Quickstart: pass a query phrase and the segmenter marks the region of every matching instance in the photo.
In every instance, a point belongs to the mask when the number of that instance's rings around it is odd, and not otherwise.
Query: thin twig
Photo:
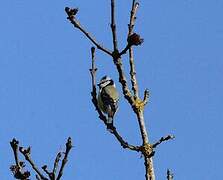
[[[122,62],[121,58],[114,57],[113,59],[114,63],[116,66],[119,76],[119,82],[121,83],[122,87],[122,91],[125,98],[129,103],[132,107],[133,106],[135,101],[128,86],[126,76],[125,78],[124,70],[122,66]]]
[[[19,145],[18,147],[19,141],[17,141],[14,137],[10,143],[11,146],[13,151],[16,164],[16,167],[17,165],[20,169],[20,166],[18,158],[18,151]]]
[[[158,141],[151,146],[154,148],[155,148],[163,142],[174,139],[176,137],[172,135],[168,135],[164,137],[161,137]]]
[[[43,165],[45,166],[42,166],[43,171],[49,176],[50,180],[54,180],[55,178],[54,174],[52,172],[48,171],[47,166],[48,165]]]
[[[139,152],[140,150],[140,146],[136,146],[128,144],[127,142],[123,140],[123,139],[119,134],[115,127],[113,127],[111,132],[117,139],[119,141],[121,145],[124,149],[127,148],[127,149]]]
[[[135,99],[139,98],[138,86],[137,84],[136,75],[135,77],[136,74],[134,61],[133,56],[133,50],[131,46],[129,49],[129,59],[130,69],[130,73],[132,88]]]
[[[132,88],[134,95],[135,99],[139,98],[138,86],[137,84],[136,73],[134,61],[133,49],[131,45],[129,48],[129,59],[130,69],[130,73]],[[138,1],[136,4],[135,0],[133,0],[132,3],[132,8],[130,18],[129,28],[128,35],[128,39],[133,32],[134,24],[135,24],[136,14],[139,5]]]
[[[111,0],[111,27],[113,38],[113,45],[114,49],[113,56],[113,61],[116,66],[117,69],[119,74],[119,81],[122,85],[122,89],[124,96],[132,106],[133,102],[134,104],[134,99],[133,99],[130,91],[128,87],[126,77],[125,79],[124,71],[122,65],[122,61],[120,55],[118,51],[117,38],[116,26],[115,19],[115,0]]]
[[[136,13],[139,6],[139,4],[140,3],[136,2],[136,0],[133,0],[132,3],[132,7],[130,17],[130,22],[128,26],[129,26],[128,37],[132,34],[135,23],[136,17]]]
[[[93,36],[82,27],[80,23],[76,18],[76,17],[71,14],[70,15],[70,11],[73,9],[71,9],[67,7],[66,6],[65,10],[68,16],[67,19],[70,20],[71,24],[73,24],[74,27],[79,29],[96,47],[109,55],[112,56],[112,52],[108,49],[104,47],[100,44],[97,41]]]
[[[117,52],[118,51],[117,36],[116,28],[115,17],[115,0],[111,0],[111,28],[112,32],[113,44],[113,48],[114,52]]]
[[[148,102],[149,94],[149,90],[147,88],[144,92],[144,96],[143,101],[144,107]]]
[[[91,50],[92,62],[91,66],[92,66],[90,70],[91,75],[92,79],[91,77],[92,81],[92,86],[95,92],[96,90],[96,79],[95,79],[97,68],[95,66],[95,47],[92,47]]]
[[[56,180],[60,180],[61,176],[62,178],[64,168],[68,160],[68,155],[70,151],[73,146],[72,145],[72,140],[69,136],[68,140],[67,138],[66,149],[63,160],[62,159],[62,163],[57,177]]]
[[[19,147],[19,151],[22,153],[25,158],[30,164],[31,165],[33,170],[39,175],[42,180],[48,180],[39,170],[33,161],[30,156],[31,148],[29,147],[26,149],[22,147]]]
[[[91,65],[91,69],[89,69],[90,71],[92,82],[92,90],[91,94],[92,98],[92,103],[93,103],[95,107],[97,112],[98,112],[99,116],[100,119],[103,120],[103,121],[106,125],[106,117],[101,111],[98,106],[97,97],[96,79],[96,73],[97,69],[95,65],[95,47],[92,47],[91,50],[91,54],[92,56],[91,61],[92,59],[91,63],[92,61]]]
[[[126,53],[129,49],[131,46],[128,42],[126,46],[119,54],[120,58],[123,54],[127,54]]]
[[[56,173],[58,166],[60,160],[62,155],[61,156],[61,152],[59,152],[56,157],[54,163],[53,169],[52,173],[56,176]]]
[[[25,163],[21,161],[20,162],[18,156],[19,150],[18,152],[19,148],[19,141],[14,138],[13,138],[11,142],[10,143],[11,146],[13,150],[15,160],[16,164],[17,165],[12,165],[10,166],[10,170],[11,170],[13,174],[16,179],[27,180],[28,180],[30,176],[30,172],[28,171],[24,171]]]
[[[26,149],[20,146],[19,145],[19,141],[18,141],[15,139],[13,139],[10,143],[14,153],[16,164],[17,165],[12,165],[10,168],[14,175],[14,176],[16,179],[27,180],[29,179],[30,173],[29,171],[24,171],[23,168],[25,167],[25,163],[21,161],[19,161],[18,156],[18,152],[20,152],[22,154],[32,167],[33,170],[37,173],[35,177],[36,177],[37,180],[48,180],[41,172],[35,164],[31,158],[31,148],[29,147]],[[42,166],[43,171],[48,175],[50,180],[55,180],[56,176],[56,171],[61,157],[61,153],[60,151],[57,155],[55,160],[54,163],[53,171],[51,172],[47,169],[47,165]],[[58,180],[62,177],[63,173],[63,170],[67,161],[68,155],[69,152],[72,147],[71,140],[71,138],[68,138],[66,145],[66,149],[63,161],[62,162],[60,170],[58,174],[57,180]]]

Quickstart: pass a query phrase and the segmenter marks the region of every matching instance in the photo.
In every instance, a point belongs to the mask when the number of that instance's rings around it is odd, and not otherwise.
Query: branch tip
[[[56,157],[54,163],[53,170],[52,172],[55,176],[58,166],[60,159],[61,161],[62,154],[63,153],[59,152]]]
[[[72,140],[70,136],[67,140],[66,147],[68,150],[72,148],[73,147],[72,144]]]
[[[65,13],[66,12],[68,16],[67,18],[74,27],[78,29],[93,43],[96,47],[104,52],[109,55],[112,56],[112,52],[108,49],[104,47],[100,44],[97,41],[93,36],[82,27],[80,23],[75,17],[76,13],[77,15],[78,9],[79,8],[70,9],[72,8],[66,7],[65,9]]]
[[[149,97],[150,93],[149,95],[149,90],[147,89],[145,89],[144,94],[143,102],[145,106],[148,102]]]
[[[61,176],[62,178],[64,168],[68,160],[68,156],[70,151],[73,146],[72,145],[72,141],[71,137],[68,137],[66,145],[66,149],[64,153],[64,158],[63,158],[61,166],[57,177],[56,180],[60,180]]]
[[[92,55],[94,55],[96,47],[95,49],[95,47],[91,47],[91,51]]]
[[[78,8],[73,8],[65,7],[65,11],[70,19],[71,17],[74,18],[74,17],[77,13],[78,12]]]
[[[152,145],[153,147],[154,148],[155,148],[163,142],[166,141],[174,139],[176,137],[173,135],[168,135],[164,137],[161,137],[157,142]]]

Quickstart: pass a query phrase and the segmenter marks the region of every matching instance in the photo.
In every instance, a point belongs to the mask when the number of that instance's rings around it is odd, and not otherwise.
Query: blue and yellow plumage
[[[114,82],[110,77],[106,76],[104,76],[100,81],[99,85],[98,83],[99,88],[98,99],[98,105],[101,111],[106,114],[108,115],[107,124],[108,125],[112,125],[113,127],[113,118],[118,108],[119,95],[114,83]]]

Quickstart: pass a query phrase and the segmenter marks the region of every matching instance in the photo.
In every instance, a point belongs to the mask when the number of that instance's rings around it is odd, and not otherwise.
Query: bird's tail
[[[107,120],[107,130],[111,132],[112,132],[114,127],[113,124],[113,117],[111,117],[109,116]]]
[[[113,125],[113,121],[114,111],[112,107],[113,106],[109,106],[109,108],[107,110],[108,114],[107,123],[109,125]]]
[[[108,116],[107,124],[109,124],[113,125],[113,117]]]

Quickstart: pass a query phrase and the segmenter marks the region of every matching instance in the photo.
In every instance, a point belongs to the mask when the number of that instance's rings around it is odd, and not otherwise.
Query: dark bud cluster
[[[74,17],[77,13],[78,12],[78,8],[73,8],[65,7],[65,11],[67,14],[69,18],[74,18]]]
[[[145,40],[141,38],[139,34],[135,33],[134,33],[128,37],[127,41],[130,46],[135,45],[136,46],[141,45],[144,41]]]
[[[16,179],[25,180],[29,180],[30,175],[31,175],[29,171],[22,172],[21,168],[20,167],[16,165],[12,165],[10,168],[10,169],[12,172],[15,178]]]

